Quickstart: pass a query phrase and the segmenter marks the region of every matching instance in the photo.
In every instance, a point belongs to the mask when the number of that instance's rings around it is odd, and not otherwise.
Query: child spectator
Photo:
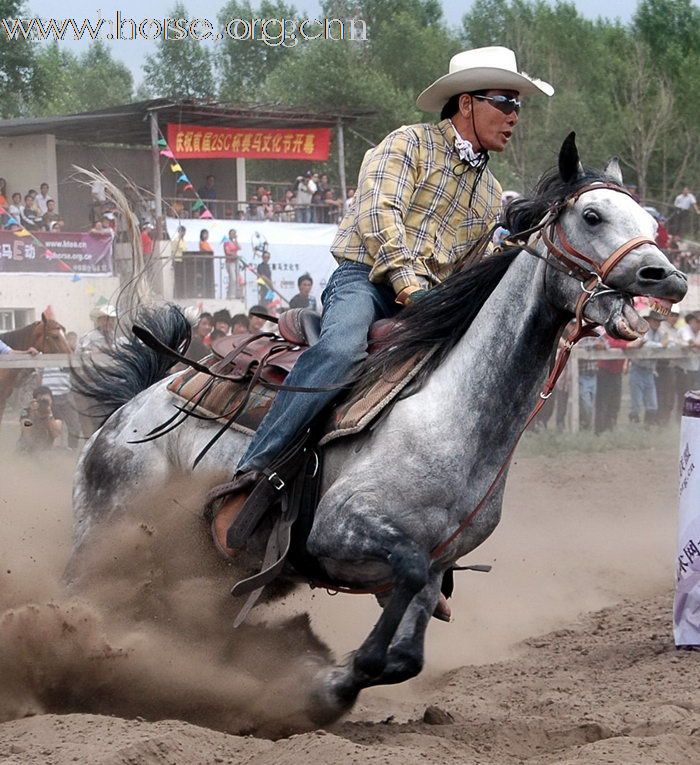
[[[192,339],[185,355],[189,359],[197,361],[206,356],[210,353],[209,344],[211,341],[209,336],[213,328],[213,317],[211,313],[203,312],[200,316],[192,335]]]
[[[207,229],[203,229],[200,231],[199,242],[199,250],[200,252],[213,254],[213,248],[209,241],[209,232]]]
[[[309,273],[305,273],[299,277],[297,282],[299,293],[292,298],[289,304],[289,308],[310,308],[315,311],[317,310],[317,299],[310,294],[313,286],[313,280]]]
[[[250,328],[250,321],[248,317],[244,314],[237,314],[232,317],[231,321],[232,325],[232,334],[241,334],[248,333]]]

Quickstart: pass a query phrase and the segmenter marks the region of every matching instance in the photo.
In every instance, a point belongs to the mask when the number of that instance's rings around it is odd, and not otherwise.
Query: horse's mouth
[[[648,324],[635,308],[631,299],[624,296],[614,307],[605,323],[605,328],[608,334],[618,339],[632,341],[644,335],[650,329]],[[665,316],[670,314],[674,301],[664,298],[648,297],[650,309]]]

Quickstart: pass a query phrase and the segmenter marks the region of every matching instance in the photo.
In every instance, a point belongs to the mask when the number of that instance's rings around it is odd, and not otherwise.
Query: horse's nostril
[[[673,274],[675,270],[658,267],[647,266],[640,269],[637,273],[638,280],[647,282],[652,281],[661,281],[667,278]]]

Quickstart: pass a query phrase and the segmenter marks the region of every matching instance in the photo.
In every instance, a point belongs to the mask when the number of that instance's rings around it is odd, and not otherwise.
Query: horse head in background
[[[71,349],[65,337],[65,329],[53,316],[52,309],[48,308],[41,314],[41,319],[23,327],[0,335],[0,339],[13,350],[24,351],[33,348],[41,353],[54,354],[71,354]],[[0,369],[0,421],[1,423],[7,399],[22,378],[25,370],[17,368]]]

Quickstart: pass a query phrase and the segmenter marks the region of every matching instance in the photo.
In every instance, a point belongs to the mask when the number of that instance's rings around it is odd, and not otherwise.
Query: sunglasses
[[[519,114],[522,105],[521,101],[515,98],[502,95],[491,96],[477,95],[473,95],[474,98],[491,102],[493,106],[504,114],[509,115],[513,113]]]

